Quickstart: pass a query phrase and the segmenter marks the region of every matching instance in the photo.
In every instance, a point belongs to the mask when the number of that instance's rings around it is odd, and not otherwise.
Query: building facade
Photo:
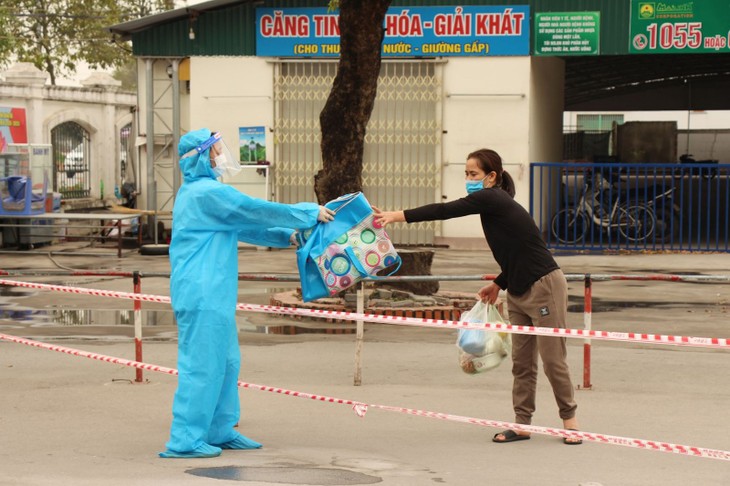
[[[82,82],[82,87],[63,87],[46,85],[47,75],[28,63],[17,63],[0,75],[0,106],[24,110],[28,145],[51,146],[52,166],[48,171],[49,189],[62,194],[65,208],[80,208],[100,206],[102,199],[114,198],[115,187],[121,187],[123,181],[136,181],[136,161],[132,135],[135,131],[135,109],[137,101],[134,93],[119,91],[120,83],[107,74],[95,73]]]
[[[376,106],[367,130],[363,175],[365,193],[374,205],[388,210],[456,199],[464,194],[464,162],[468,153],[484,146],[498,151],[517,184],[516,200],[528,208],[532,192],[529,163],[562,161],[564,111],[684,108],[677,95],[690,77],[694,92],[688,109],[727,109],[725,66],[730,65],[727,42],[720,48],[719,32],[727,32],[726,20],[716,6],[670,0],[651,10],[637,0],[485,0],[460,3],[433,1],[393,1],[384,22],[386,30]],[[335,21],[326,1],[244,0],[215,0],[110,27],[111,32],[131,41],[139,64],[140,159],[147,162],[142,174],[147,209],[170,209],[181,182],[174,149],[181,133],[204,126],[221,131],[230,145],[238,145],[245,163],[248,129],[260,135],[266,157],[229,182],[250,194],[286,202],[314,199],[314,174],[321,168],[319,115],[335,76],[339,46]],[[398,244],[448,244],[454,247],[484,247],[478,217],[395,227],[392,236]],[[681,45],[682,19],[692,19],[691,46]],[[538,198],[531,207],[537,221],[547,218]],[[611,107],[611,100],[618,100],[624,105]]]

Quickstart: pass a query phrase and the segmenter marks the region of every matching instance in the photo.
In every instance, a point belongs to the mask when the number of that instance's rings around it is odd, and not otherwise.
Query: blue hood
[[[210,166],[209,149],[202,152],[180,160],[180,168],[183,174],[185,182],[204,178],[218,179]],[[178,145],[178,152],[180,157],[199,146],[211,137],[211,131],[205,128],[189,132],[182,136]]]

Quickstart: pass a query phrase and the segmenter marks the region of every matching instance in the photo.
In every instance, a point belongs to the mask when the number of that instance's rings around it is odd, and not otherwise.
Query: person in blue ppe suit
[[[173,232],[169,251],[171,266],[170,288],[172,304],[178,328],[178,385],[174,398],[170,439],[166,444],[166,451],[159,454],[162,458],[194,458],[219,456],[222,449],[257,449],[262,445],[233,430],[239,421],[240,409],[237,381],[240,367],[240,354],[235,316],[238,291],[238,241],[269,247],[286,247],[295,242],[295,230],[310,228],[319,222],[329,222],[335,217],[333,211],[313,203],[282,204],[250,197],[216,179],[224,174],[232,174],[241,169],[239,163],[231,157],[219,135],[207,129],[188,132],[180,140],[178,148],[184,182],[177,195],[173,210]]]

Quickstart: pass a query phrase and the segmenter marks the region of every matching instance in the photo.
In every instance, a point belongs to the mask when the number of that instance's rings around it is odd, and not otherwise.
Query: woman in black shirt
[[[562,272],[547,248],[538,228],[527,211],[513,199],[515,192],[513,180],[507,172],[503,170],[501,157],[494,150],[482,149],[468,155],[465,172],[467,196],[451,202],[432,204],[402,211],[375,211],[380,224],[442,220],[479,213],[485,237],[501,271],[494,281],[480,289],[478,294],[483,301],[495,303],[500,289],[506,290],[510,322],[513,325],[565,328],[567,312],[567,283]],[[554,394],[565,429],[578,430],[574,392],[566,359],[566,338],[513,334],[513,403],[516,423],[529,425],[534,414],[539,353]],[[530,439],[528,432],[507,430],[494,435],[493,441],[499,443]],[[565,437],[563,442],[570,445],[581,444],[580,439]]]

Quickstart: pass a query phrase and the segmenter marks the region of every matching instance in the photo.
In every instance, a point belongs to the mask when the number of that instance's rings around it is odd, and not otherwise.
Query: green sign
[[[535,37],[534,54],[548,56],[583,55],[599,55],[600,25],[600,12],[544,12],[535,14]]]
[[[730,1],[695,1],[679,0],[651,1],[631,0],[630,40],[629,52],[650,54],[663,53],[691,53],[730,52]]]

